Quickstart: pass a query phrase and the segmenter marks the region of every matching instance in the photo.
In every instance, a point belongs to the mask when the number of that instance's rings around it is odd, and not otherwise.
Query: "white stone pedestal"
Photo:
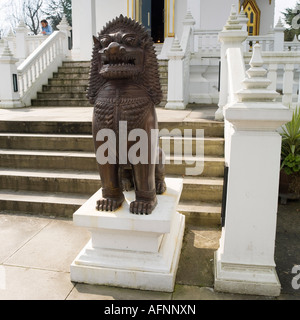
[[[158,204],[151,215],[134,215],[129,212],[129,203],[135,199],[135,192],[125,192],[126,200],[121,208],[115,212],[100,212],[95,209],[96,202],[101,196],[101,189],[85,203],[73,216],[74,224],[78,226],[88,228],[92,235],[90,240],[71,265],[71,280],[75,282],[122,287],[146,290],[172,292],[174,288],[175,280],[181,249],[185,223],[185,217],[175,211],[182,191],[182,179],[166,179],[167,191],[162,195],[158,196]]]

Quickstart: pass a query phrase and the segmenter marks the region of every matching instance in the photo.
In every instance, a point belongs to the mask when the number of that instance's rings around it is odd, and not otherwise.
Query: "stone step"
[[[0,121],[0,132],[5,133],[9,132],[10,133],[19,133],[42,134],[63,134],[92,135],[92,125],[91,121]]]
[[[93,152],[94,150],[92,135],[69,135],[63,134],[59,135],[51,134],[32,134],[10,133],[0,133],[0,149],[7,149],[40,150],[66,151],[64,150],[75,151],[80,151]]]
[[[54,86],[44,85],[42,89],[43,92],[62,93],[84,93],[86,94],[87,89],[87,85],[79,86]]]
[[[76,73],[68,72],[70,73],[63,72],[65,73],[58,72],[60,73],[53,73],[53,79],[61,79],[66,80],[73,79],[84,80],[88,81],[89,79],[89,73]]]
[[[71,66],[73,65],[67,66],[63,65],[63,66],[58,68],[58,73],[65,73],[67,74],[71,73],[82,74],[89,74],[90,70],[90,66],[87,67],[83,66]]]
[[[0,210],[17,213],[49,216],[69,218],[72,218],[74,212],[80,208],[90,197],[89,195],[72,194],[68,193],[62,193],[23,191],[4,190],[0,190]],[[187,224],[215,226],[219,226],[220,224],[221,205],[217,203],[191,202],[180,201],[177,208],[178,211],[186,216],[186,222]]]
[[[163,69],[161,70],[160,70],[159,74],[161,79],[168,79],[168,70],[167,69]]]
[[[204,156],[206,157],[183,156],[185,157],[174,155],[166,156],[166,160],[165,167],[166,174],[175,175],[188,175],[206,177],[224,177],[224,158],[220,157]],[[188,173],[187,169],[192,169],[192,173]]]
[[[88,86],[88,80],[86,79],[49,79],[48,83],[51,87],[52,85],[55,86]]]
[[[33,99],[31,102],[32,106],[39,107],[51,106],[52,107],[67,107],[65,106],[72,107],[90,107],[91,105],[87,99],[70,99],[72,98],[66,99],[68,98],[64,99],[56,98],[58,99],[53,98],[55,99]]]
[[[168,66],[168,60],[158,60],[158,63],[159,67],[162,66]]]
[[[98,172],[76,171],[66,171],[52,170],[22,169],[0,168],[0,183],[3,188],[6,189],[18,191],[22,190],[26,191],[43,192],[77,193],[81,194],[92,195],[102,187]]]
[[[0,150],[0,159],[1,167],[12,168],[22,168],[60,170],[82,170],[82,168],[87,171],[96,171],[97,169],[95,158],[95,154],[90,152],[62,151],[49,151],[27,150],[7,150],[3,149],[5,150]]]
[[[62,151],[66,150],[73,151],[82,151],[93,152],[94,150],[92,135],[71,135],[39,134],[4,133],[0,133],[0,148],[5,149],[45,150]],[[175,155],[194,154],[199,153],[203,144],[204,144],[204,154],[207,155],[224,156],[224,138],[184,138],[184,139],[177,137],[160,137],[160,145],[167,154],[177,154]]]
[[[23,191],[4,190],[0,190],[0,210],[5,211],[18,212],[24,214],[47,215],[45,216],[65,217],[72,218],[73,213],[78,209],[89,199],[89,195],[82,195],[66,193],[59,193]]]
[[[62,67],[71,68],[76,67],[74,68],[78,67],[82,67],[89,68],[91,63],[89,62],[91,61],[64,61]]]
[[[223,178],[198,177],[183,177],[183,189],[181,197],[181,201],[186,201],[211,202],[215,203],[216,202],[222,202],[223,184]]]
[[[224,138],[198,138],[192,137],[194,138],[180,137],[160,137],[160,147],[167,153],[179,155],[180,154],[193,154],[195,155],[197,151],[201,153],[201,148],[204,143],[204,153],[207,157],[209,155],[220,156],[224,156]]]
[[[221,203],[206,202],[192,201],[181,201],[177,207],[177,211],[185,215],[186,221],[187,224],[204,226],[215,227],[221,225],[221,213],[222,207]]]
[[[50,100],[61,99],[68,100],[70,99],[87,100],[86,96],[86,92],[82,92],[66,93],[62,93],[64,92],[59,93],[47,92],[49,93],[42,92],[38,92],[37,95],[37,99],[40,100]]]
[[[159,121],[159,130],[166,129],[171,133],[169,134],[163,134],[166,136],[172,135],[176,135],[176,132],[180,133],[181,136],[184,136],[184,130],[192,130],[193,136],[196,136],[196,130],[199,129],[204,130],[204,136],[207,137],[224,138],[224,124],[225,123],[211,120],[199,119],[194,119],[192,120],[184,121],[180,122],[172,121]]]
[[[167,87],[165,87],[166,86],[168,85],[168,78],[160,78],[160,82],[161,86],[164,86],[164,88],[164,89],[167,93]],[[163,88],[162,89],[163,91]]]
[[[72,134],[85,135],[85,134],[92,135],[92,121],[18,121],[0,121],[0,132],[5,133],[29,133],[52,134]],[[158,121],[159,130],[168,129],[169,134],[164,130],[164,136],[168,136],[180,133],[184,137],[184,130],[192,130],[193,136],[196,136],[196,129],[203,129],[205,138],[213,137],[216,138],[224,138],[224,123],[222,122],[206,120],[195,120],[193,121],[184,121],[180,122],[174,121]]]
[[[79,170],[96,171],[97,169],[95,154],[91,152],[65,151],[54,151],[20,150],[12,150],[2,149],[0,152],[0,159],[1,167],[6,168],[22,168],[60,170]],[[194,157],[166,156],[166,174],[179,175],[187,175],[187,168],[193,169],[192,175],[207,177],[223,177],[224,173],[224,158],[220,157]],[[199,168],[204,170],[196,170],[195,167]]]
[[[22,169],[0,168],[0,183],[3,188],[9,190],[21,191],[48,192],[73,193],[92,195],[101,188],[101,182],[98,172],[76,171],[43,170],[31,169]],[[201,201],[218,202],[222,201],[223,178],[183,177],[183,191],[181,197],[181,201]]]

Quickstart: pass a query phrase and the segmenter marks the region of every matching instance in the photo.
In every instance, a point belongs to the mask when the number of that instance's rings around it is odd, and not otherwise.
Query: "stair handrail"
[[[245,64],[243,54],[240,48],[228,48],[226,52],[227,61],[228,69],[228,105],[230,105],[238,101],[236,95],[238,91],[242,89],[242,81],[245,79],[246,75],[245,68]]]
[[[30,104],[31,99],[35,96],[37,87],[41,87],[44,82],[45,76],[48,80],[48,78],[61,63],[64,56],[63,49],[63,41],[66,41],[66,35],[62,32],[56,31],[36,49],[32,52],[24,62],[17,68],[18,74],[19,89],[20,95],[22,102],[26,105]]]
[[[31,104],[31,100],[36,98],[37,92],[41,90],[43,85],[47,84],[49,78],[52,76],[53,72],[57,72],[58,67],[62,65],[63,60],[68,58],[70,52],[68,44],[68,37],[70,29],[71,29],[64,15],[58,27],[59,31],[55,31],[37,48],[19,65],[17,69],[20,98],[23,105],[27,106]]]

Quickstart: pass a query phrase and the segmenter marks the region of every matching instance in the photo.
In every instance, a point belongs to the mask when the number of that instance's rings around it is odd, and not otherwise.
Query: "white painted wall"
[[[105,0],[96,0],[96,32],[98,33],[103,27],[108,22],[112,20],[121,14],[125,16],[127,15],[127,1],[121,0],[113,0],[109,1]]]
[[[200,15],[200,30],[222,30],[230,14],[232,4],[235,4],[238,9],[238,0],[201,0]]]
[[[181,39],[183,29],[183,25],[182,22],[186,15],[187,11],[187,0],[175,0],[175,27],[174,25],[175,30],[175,34],[178,39]]]
[[[261,11],[260,28],[260,35],[266,34],[270,31],[270,27],[274,25],[275,5],[275,0],[272,1],[270,5],[269,2],[270,1],[262,0],[256,0],[257,3]]]
[[[92,35],[96,33],[95,0],[72,0],[72,12],[73,28],[73,49],[72,56],[74,60],[90,60],[91,58],[93,43],[92,39]]]

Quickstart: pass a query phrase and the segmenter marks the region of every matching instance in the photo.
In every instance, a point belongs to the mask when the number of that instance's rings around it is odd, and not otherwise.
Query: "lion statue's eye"
[[[123,42],[127,45],[132,46],[137,46],[138,42],[138,39],[136,37],[132,36],[128,36],[123,38]]]
[[[109,47],[107,46],[111,43],[111,39],[107,37],[100,39],[101,46],[104,48]]]

